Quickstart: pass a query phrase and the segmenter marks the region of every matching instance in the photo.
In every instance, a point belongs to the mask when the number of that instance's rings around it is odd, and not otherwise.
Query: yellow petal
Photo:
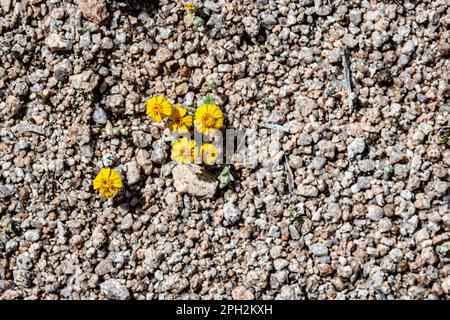
[[[188,127],[192,125],[192,116],[187,116],[183,118],[182,121],[184,125],[188,126]]]

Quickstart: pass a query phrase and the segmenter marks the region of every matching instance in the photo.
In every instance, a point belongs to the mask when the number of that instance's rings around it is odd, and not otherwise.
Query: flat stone
[[[54,52],[63,51],[68,51],[72,50],[72,46],[73,46],[71,41],[64,39],[60,35],[56,34],[50,34],[46,39],[46,44],[50,50]]]
[[[318,189],[314,186],[308,185],[300,185],[298,188],[298,194],[305,197],[317,197],[319,193]]]
[[[211,198],[213,197],[216,191],[218,185],[218,181],[206,171],[203,167],[193,164],[188,165],[178,165],[174,168],[172,172],[174,181],[174,186],[177,191],[181,193],[186,193],[193,196]]]

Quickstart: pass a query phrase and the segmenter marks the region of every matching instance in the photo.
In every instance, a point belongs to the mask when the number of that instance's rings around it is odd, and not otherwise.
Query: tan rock
[[[254,296],[252,292],[247,289],[243,286],[238,286],[232,290],[232,298],[235,300],[254,300]]]
[[[174,181],[174,186],[177,191],[181,193],[186,193],[193,196],[211,198],[213,197],[216,191],[218,185],[218,181],[212,176],[203,168],[198,165],[193,164],[189,165],[178,165],[174,168],[172,173]]]
[[[77,2],[80,10],[84,17],[89,20],[97,24],[101,24],[109,17],[109,13],[107,9],[105,0],[78,0]]]

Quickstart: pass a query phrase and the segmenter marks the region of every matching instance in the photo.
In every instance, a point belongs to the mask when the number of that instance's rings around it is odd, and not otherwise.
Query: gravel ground
[[[449,80],[450,76],[450,8],[447,0],[421,1],[222,0],[195,2],[196,11],[187,11],[181,1],[158,1],[52,0],[0,0],[0,299],[450,299],[450,212],[449,208],[450,130]],[[152,122],[145,114],[146,99],[161,93],[176,102],[191,106],[210,92],[226,116],[226,128],[245,129],[272,123],[288,130],[275,130],[279,140],[269,145],[270,159],[252,166],[230,165],[233,181],[219,187],[216,178],[222,167],[179,166],[170,157],[169,133],[163,125]],[[92,189],[92,181],[102,167],[113,167],[122,175],[125,186],[118,196],[105,201]]]

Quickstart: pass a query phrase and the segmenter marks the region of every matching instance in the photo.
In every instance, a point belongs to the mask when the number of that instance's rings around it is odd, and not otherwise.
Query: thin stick
[[[350,68],[349,63],[348,52],[347,48],[344,48],[342,54],[343,65],[344,71],[344,79],[346,84],[348,95],[348,104],[351,109],[355,108],[354,107],[354,100],[356,97],[355,93],[352,90],[351,79]]]
[[[407,12],[409,12],[409,10],[398,0],[394,0],[395,3],[400,6]]]
[[[287,159],[286,155],[284,155],[285,161],[284,166],[285,164],[285,169],[287,170],[289,174],[288,178],[289,182],[289,185],[292,192],[295,188],[294,176]]]
[[[260,126],[267,129],[281,131],[289,133],[290,132],[289,128],[288,128],[284,126],[274,124],[266,123],[268,124],[263,124]]]

